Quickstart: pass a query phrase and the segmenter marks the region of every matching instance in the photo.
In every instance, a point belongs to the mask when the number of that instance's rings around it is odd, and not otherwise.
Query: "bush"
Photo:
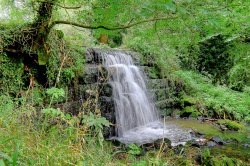
[[[209,79],[196,72],[188,71],[179,71],[174,73],[181,78],[185,83],[185,95],[182,100],[184,106],[191,106],[195,104],[197,108],[202,114],[210,117],[219,118],[223,118],[225,117],[232,120],[239,120],[248,119],[250,113],[249,108],[250,101],[249,90],[248,88],[244,88],[245,91],[243,93],[241,92],[234,91],[227,87],[219,85],[215,86],[212,83]],[[189,100],[193,98],[196,99],[195,101]]]
[[[189,46],[189,54],[188,58],[186,57],[181,57],[182,63],[186,68],[189,64],[192,67],[189,67],[195,69],[208,76],[210,75],[213,79],[213,82],[225,83],[226,78],[228,71],[232,68],[233,64],[233,58],[229,53],[229,48],[233,45],[225,39],[227,37],[221,34],[217,34],[206,38],[201,41],[196,45]]]
[[[13,58],[9,57],[4,53],[0,53],[0,94],[10,94],[14,96],[19,92],[21,88],[24,84],[24,65],[21,59]]]

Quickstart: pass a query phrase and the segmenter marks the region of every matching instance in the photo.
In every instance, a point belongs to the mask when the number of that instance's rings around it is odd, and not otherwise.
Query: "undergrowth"
[[[219,118],[226,118],[234,120],[243,120],[250,121],[250,113],[249,109],[250,103],[249,87],[245,88],[244,92],[235,91],[225,86],[217,85],[213,85],[211,80],[204,76],[196,72],[180,70],[174,73],[185,81],[186,87],[184,96],[186,96],[189,98],[194,99],[193,103],[197,109],[203,116]]]
[[[2,94],[1,98],[0,117],[0,162],[9,165],[87,165],[101,165],[110,162],[112,149],[110,143],[100,140],[100,135],[93,134],[96,130],[91,130],[91,126],[95,125],[98,120],[98,117],[90,117],[95,120],[90,124],[87,123],[90,116],[85,115],[85,120],[82,125],[82,114],[75,116],[63,113],[59,108],[54,108],[49,105],[40,111],[37,107],[32,106],[29,102],[22,103],[21,105],[10,97]],[[51,97],[51,103],[64,95],[60,89],[53,89],[53,93]],[[104,120],[99,123],[100,128],[106,121]],[[58,90],[58,94],[54,92]]]

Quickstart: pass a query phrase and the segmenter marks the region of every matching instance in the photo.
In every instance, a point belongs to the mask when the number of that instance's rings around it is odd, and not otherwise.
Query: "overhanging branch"
[[[101,29],[112,30],[117,30],[130,28],[137,25],[144,23],[155,21],[163,20],[167,20],[171,18],[175,18],[177,16],[168,16],[170,17],[165,17],[155,18],[143,20],[130,24],[127,25],[114,27],[110,27],[102,25],[95,26],[87,25],[79,23],[68,21],[61,21],[63,20],[54,21],[51,23],[50,28],[52,28],[56,25],[59,24],[63,24],[75,26],[87,29],[99,29],[103,28]]]

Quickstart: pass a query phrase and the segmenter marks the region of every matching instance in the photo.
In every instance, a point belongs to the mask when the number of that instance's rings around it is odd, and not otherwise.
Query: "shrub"
[[[192,69],[193,68],[204,74],[213,78],[213,82],[225,83],[225,81],[228,71],[232,68],[233,64],[233,59],[232,55],[229,54],[229,48],[233,45],[225,39],[227,37],[221,34],[215,34],[217,35],[210,36],[206,38],[201,41],[196,45],[189,46],[189,57],[183,58],[184,57],[181,58],[182,62],[183,65],[187,67],[189,63]]]

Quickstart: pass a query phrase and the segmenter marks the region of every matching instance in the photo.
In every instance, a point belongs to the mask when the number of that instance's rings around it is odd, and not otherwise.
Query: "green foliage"
[[[96,145],[97,140],[92,137],[88,138],[88,132],[85,127],[79,125],[80,121],[77,117],[72,117],[68,120],[69,115],[66,115],[62,122],[58,117],[58,116],[43,123],[43,119],[40,114],[36,114],[36,112],[31,111],[29,106],[25,104],[22,108],[16,107],[18,109],[9,110],[9,114],[0,114],[0,163],[4,163],[7,165],[28,165],[62,165],[86,163],[88,165],[102,165],[111,161],[111,156],[112,148],[107,142],[103,142],[103,147],[101,148]],[[71,119],[75,119],[74,123],[70,124]],[[3,125],[3,121],[7,124],[8,125]],[[86,144],[86,139],[90,140]]]
[[[7,94],[16,95],[20,90],[24,84],[24,77],[23,79],[24,71],[24,66],[21,60],[16,60],[18,59],[8,57],[5,53],[0,53],[0,94]]]
[[[44,108],[46,109],[42,109],[41,112],[42,113],[49,115],[53,117],[58,117],[56,116],[63,117],[65,116],[63,112],[58,108],[57,109],[53,108]]]
[[[196,98],[197,101],[196,106],[199,111],[204,115],[211,117],[224,118],[226,115],[226,118],[233,119],[241,120],[245,118],[249,117],[250,112],[249,111],[250,97],[247,92],[243,93],[234,91],[226,87],[218,85],[216,86],[213,85],[211,80],[195,72],[189,71],[179,71],[175,74],[183,79],[185,83],[185,93],[192,98]]]
[[[65,92],[64,89],[60,88],[57,88],[53,87],[51,88],[50,88],[46,90],[46,93],[50,98],[49,108],[54,102],[58,102],[63,100],[65,96]]]
[[[150,78],[155,79],[159,78],[159,69],[155,68],[157,67],[153,67],[149,69],[149,76]]]
[[[56,82],[57,86],[66,86],[73,82],[71,81],[78,76],[83,74],[84,70],[85,58],[83,55],[84,51],[85,53],[85,48],[76,44],[72,43],[65,43],[65,42],[61,40],[53,41],[53,36],[48,40],[51,40],[52,51],[51,51],[49,59],[47,65],[47,70],[46,72],[47,76],[49,85],[54,86]]]
[[[230,54],[234,54],[235,55],[235,59],[234,57],[235,64],[233,68],[229,71],[228,76],[229,77],[228,82],[229,87],[235,90],[242,91],[243,91],[245,87],[250,85],[250,75],[249,70],[250,72],[250,67],[249,48],[249,43],[244,43],[241,38],[240,40],[238,37],[238,39],[234,41],[234,47],[230,49]],[[250,31],[246,31],[246,33],[248,32]]]
[[[141,148],[134,144],[130,144],[128,147],[128,153],[132,155],[140,155],[141,153]]]
[[[97,136],[98,141],[101,147],[103,147],[103,142],[104,140],[102,130],[104,126],[109,127],[110,123],[106,118],[102,117],[96,116],[91,112],[90,111],[89,115],[87,115],[83,114],[82,121],[83,125],[84,124],[91,129],[91,131],[95,133]]]
[[[52,99],[55,100],[53,99],[57,100],[62,97],[65,97],[65,92],[62,88],[58,89],[60,88],[51,87],[53,88],[50,88],[46,90],[47,95],[51,97],[51,99]]]
[[[228,71],[232,68],[233,64],[233,56],[228,53],[229,48],[232,47],[232,44],[226,41],[226,37],[221,34],[218,34],[211,36],[204,39],[200,42],[198,43],[198,47],[189,47],[192,49],[197,49],[195,50],[190,50],[191,53],[189,58],[195,60],[195,65],[193,65],[199,72],[204,73],[208,75],[211,75],[214,80],[214,82],[227,82],[225,81]],[[190,64],[186,64],[187,67]]]
[[[141,161],[137,161],[132,164],[132,166],[147,166],[147,161],[143,160],[139,160]]]
[[[106,118],[102,117],[96,117],[91,111],[88,116],[84,114],[83,117],[83,118],[82,122],[88,126],[89,127],[95,127],[96,130],[102,129],[103,127],[104,126],[109,127],[110,123],[109,122]]]
[[[229,82],[229,87],[233,89],[233,90],[242,91],[246,85],[250,85],[250,67],[247,63],[246,65],[242,64],[237,64],[230,70],[228,74],[229,75],[228,84]]]
[[[237,165],[244,166],[245,164],[241,162],[241,161],[234,158],[232,158],[225,156],[221,155],[217,156],[212,156],[209,149],[205,149],[203,152],[203,154],[201,156],[201,163],[200,163],[201,165],[218,166],[225,166],[223,165],[232,166]]]
[[[195,108],[197,107],[191,106],[187,106],[189,107],[185,107],[181,112],[180,116],[189,117],[197,117],[201,115],[201,113]]]
[[[9,96],[4,95],[0,95],[0,114],[8,113],[10,111],[14,108],[14,103],[11,97]]]

